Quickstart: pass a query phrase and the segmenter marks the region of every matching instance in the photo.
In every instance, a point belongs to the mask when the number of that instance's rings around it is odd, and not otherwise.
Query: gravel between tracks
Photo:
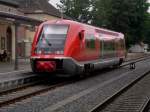
[[[128,90],[121,95],[113,101],[100,112],[140,112],[142,111],[144,106],[145,106],[145,104],[150,98],[150,74],[149,74],[143,78],[143,79],[133,86]]]
[[[140,69],[140,68],[135,70],[130,73],[128,73],[124,76],[126,77],[122,77],[118,79],[117,78],[116,76],[116,80],[113,81],[105,84],[106,85],[100,86],[101,87],[95,89],[89,93],[82,96],[81,97],[74,100],[71,101],[73,102],[67,102],[69,103],[63,102],[63,104],[59,106],[58,104],[53,105],[47,108],[44,112],[87,112],[91,109],[96,105],[103,101],[119,90],[124,86],[128,84],[134,80],[135,80],[136,77],[138,77],[144,73],[145,71],[150,70],[149,67],[145,67],[148,65],[142,66],[145,68]],[[65,103],[67,104],[64,104]]]
[[[80,93],[80,92],[85,91],[88,89],[104,83],[104,82],[109,80],[113,78],[114,77],[121,77],[122,74],[124,74],[129,71],[129,68],[128,67],[124,67],[124,68],[117,69],[112,71],[108,71],[108,72],[97,75],[83,80],[76,82],[72,84],[67,85],[56,89],[31,98],[23,101],[24,102],[19,102],[9,106],[1,108],[0,111],[5,112],[43,112],[44,108],[46,112],[49,106],[50,107],[68,98]],[[94,90],[90,93],[63,106],[57,109],[55,110],[57,111],[59,111],[64,112],[62,111],[69,112],[85,112],[89,110],[94,105],[101,100],[105,98],[112,92],[109,91],[115,91],[119,86],[123,86],[123,84],[128,82],[129,81],[124,78],[124,81],[121,80],[116,83],[112,84],[112,86],[107,87],[103,87],[104,91],[100,88],[97,87],[95,91]],[[147,70],[149,65],[148,60],[144,66],[143,63],[141,63],[137,64],[137,67],[138,71],[134,70],[131,71],[134,72],[134,71],[139,73],[139,74],[144,71],[140,70],[142,69],[145,71]],[[135,75],[133,74],[134,75],[129,75],[128,79]],[[121,85],[118,84],[120,83]]]

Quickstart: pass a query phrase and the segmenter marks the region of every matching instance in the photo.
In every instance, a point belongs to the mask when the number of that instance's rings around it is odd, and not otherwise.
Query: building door
[[[7,40],[7,51],[10,55],[11,57],[12,53],[12,32],[11,27],[8,27],[6,32]]]

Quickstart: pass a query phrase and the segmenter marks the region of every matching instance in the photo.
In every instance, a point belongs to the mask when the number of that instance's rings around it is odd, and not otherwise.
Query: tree
[[[93,21],[92,23],[101,27],[105,27],[109,29],[111,29],[115,31],[124,33],[127,41],[126,42],[128,46],[131,44],[137,43],[138,42],[144,39],[144,32],[146,32],[145,27],[145,19],[146,21],[148,17],[147,14],[148,6],[147,0],[98,0],[92,3],[94,3],[95,4],[93,9]]]
[[[93,8],[92,13],[92,24],[96,26],[103,27],[109,28],[108,27],[110,21],[108,19],[110,13],[109,12],[111,9],[111,2],[110,4],[111,0],[92,0],[91,5],[92,3],[92,10]]]
[[[90,19],[91,18],[90,11],[90,7],[91,9],[90,5],[90,1],[88,0],[84,1],[86,0],[60,0],[61,3],[63,7],[62,8],[63,12],[68,16],[77,20],[77,21],[87,23]],[[59,6],[60,8],[60,3]]]
[[[144,23],[144,30],[146,31],[143,32],[144,36],[144,41],[150,45],[150,13],[147,13],[147,18]]]
[[[63,5],[63,10],[65,14],[81,22],[85,22],[86,23],[90,21],[91,21],[91,24],[95,26],[102,27],[113,30],[119,32],[121,32],[125,34],[126,42],[127,46],[131,45],[132,44],[140,42],[138,41],[143,41],[144,39],[149,40],[147,37],[150,33],[149,34],[150,24],[150,17],[148,13],[147,12],[149,5],[147,2],[147,0],[85,0],[87,1],[81,0],[61,0],[61,2]]]

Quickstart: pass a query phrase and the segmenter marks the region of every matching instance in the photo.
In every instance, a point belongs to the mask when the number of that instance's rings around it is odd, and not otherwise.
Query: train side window
[[[113,40],[108,40],[110,41],[106,40],[108,41],[104,41],[103,46],[103,53],[105,58],[110,57],[116,56],[115,55],[115,44]]]
[[[95,49],[96,48],[95,45],[95,39],[93,34],[87,34],[85,35],[86,39],[86,47],[90,49]]]
[[[114,51],[115,49],[115,45],[113,41],[104,41],[104,50],[109,51]]]

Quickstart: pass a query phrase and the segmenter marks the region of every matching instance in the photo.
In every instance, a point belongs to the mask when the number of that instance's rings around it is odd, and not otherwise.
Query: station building
[[[6,18],[1,18],[0,16],[0,53],[2,53],[5,49],[8,53],[9,58],[10,56],[10,60],[15,60],[15,56],[16,52],[15,47],[17,44],[17,53],[20,59],[21,58],[26,58],[30,56],[31,43],[32,43],[34,36],[35,31],[36,29],[36,25],[28,24],[21,23],[17,29],[17,31],[15,31],[16,29],[16,24],[14,24],[15,19],[4,17]],[[36,20],[43,21],[57,19],[61,18],[61,13],[55,8],[50,4],[49,5],[48,0],[7,0],[0,0],[0,13],[3,12],[1,13],[15,15],[13,16],[17,15],[21,17],[28,17]],[[18,36],[16,44],[15,45],[16,34]],[[14,33],[17,32],[17,34]],[[67,18],[66,16],[65,18]]]
[[[14,21],[13,19],[7,18],[0,18],[0,52],[2,55],[3,50],[7,50],[8,53],[11,59],[14,59],[15,57],[15,53],[14,55],[15,49],[15,24],[13,23]],[[21,12],[16,9],[18,9],[18,5],[17,2],[16,2],[9,0],[10,1],[4,0],[0,0],[0,12],[15,14],[19,15],[23,15],[23,13],[21,13]]]

